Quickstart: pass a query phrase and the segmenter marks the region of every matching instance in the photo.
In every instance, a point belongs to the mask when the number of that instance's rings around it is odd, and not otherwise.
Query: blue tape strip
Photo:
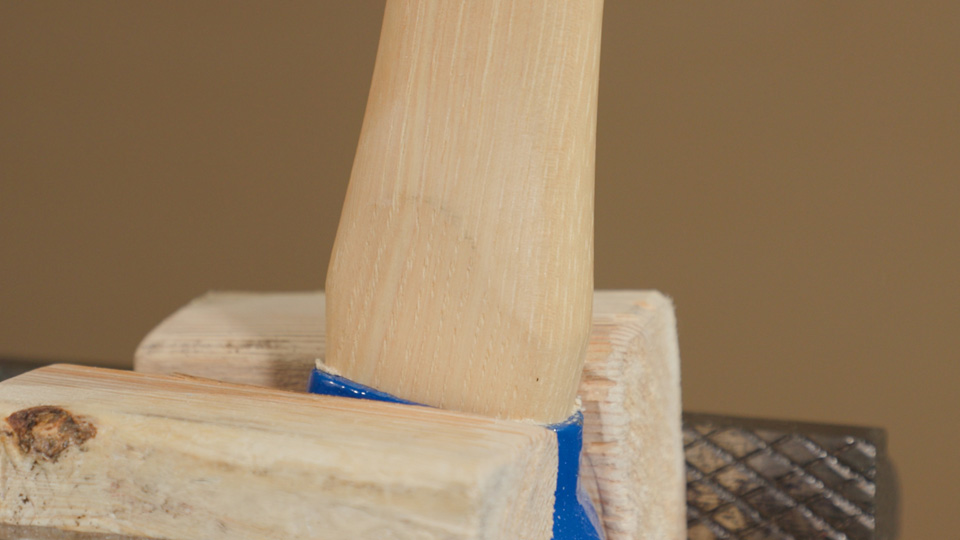
[[[583,414],[578,411],[565,422],[546,426],[557,434],[559,463],[554,513],[554,530],[553,539],[558,540],[604,540],[603,530],[596,511],[586,491],[581,483],[579,474],[583,437]]]
[[[579,471],[583,437],[583,414],[578,412],[562,423],[544,426],[557,434],[559,462],[553,524],[553,540],[604,540],[605,536],[596,511],[588,495],[580,482]],[[307,387],[310,393],[414,405],[418,404],[314,368]]]
[[[341,376],[331,374],[315,368],[310,376],[308,389],[309,393],[370,400],[412,405],[418,405],[412,402],[352,381]]]

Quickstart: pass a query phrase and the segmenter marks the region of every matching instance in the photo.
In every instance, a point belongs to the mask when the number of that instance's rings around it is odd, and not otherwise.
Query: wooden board
[[[585,456],[596,467],[596,493],[602,503],[603,518],[610,540],[680,540],[685,538],[685,483],[682,452],[679,358],[673,306],[668,298],[655,291],[595,291],[591,337],[579,392],[585,409]],[[247,293],[226,292],[203,295],[165,320],[146,337],[136,352],[135,367],[140,372],[183,373],[241,383],[304,390],[309,373],[324,353],[324,294],[320,292],[286,293]]]
[[[15,531],[20,527],[54,527],[70,531],[184,540],[243,539],[455,539],[550,538],[557,462],[555,436],[541,427],[434,409],[302,394],[202,380],[62,365],[43,368],[0,383],[0,522]]]
[[[136,371],[151,373],[181,373],[241,384],[248,384],[304,392],[310,372],[325,350],[325,296],[323,292],[280,293],[212,292],[198,298],[174,313],[148,334],[135,353],[134,366]]]

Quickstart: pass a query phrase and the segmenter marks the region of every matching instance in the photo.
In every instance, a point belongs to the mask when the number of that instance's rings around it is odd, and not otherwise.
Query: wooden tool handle
[[[602,0],[388,0],[368,105],[327,279],[327,366],[356,381],[424,404],[506,418],[553,422],[567,418],[573,410],[591,322],[595,132]]]

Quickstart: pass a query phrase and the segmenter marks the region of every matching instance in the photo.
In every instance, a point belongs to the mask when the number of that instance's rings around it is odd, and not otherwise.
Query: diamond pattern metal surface
[[[884,499],[884,504],[878,505],[878,478],[888,476],[884,453],[885,440],[883,430],[745,419],[688,413],[684,417],[684,444],[687,470],[688,536],[690,540],[739,539],[747,540],[787,539],[873,540],[892,540],[895,527],[893,498]],[[883,515],[878,525],[878,509]]]

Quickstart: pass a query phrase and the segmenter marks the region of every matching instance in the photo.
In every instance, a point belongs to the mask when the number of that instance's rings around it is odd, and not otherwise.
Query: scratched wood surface
[[[309,539],[451,539],[550,538],[557,464],[556,438],[542,427],[434,409],[302,394],[204,380],[55,364],[0,382],[0,519],[6,527],[51,527],[68,531],[184,540]]]

